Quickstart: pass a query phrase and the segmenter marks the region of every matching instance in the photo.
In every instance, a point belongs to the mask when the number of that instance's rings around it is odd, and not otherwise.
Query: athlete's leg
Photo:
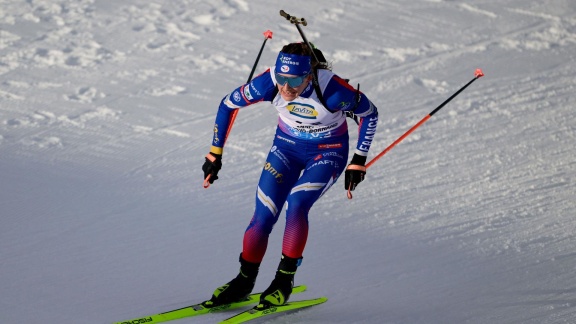
[[[282,250],[283,254],[274,279],[270,285],[261,295],[260,302],[265,304],[276,305],[284,304],[289,299],[294,283],[294,276],[301,261],[308,234],[308,212],[316,200],[333,184],[344,169],[347,158],[347,146],[338,150],[333,150],[312,156],[299,179],[295,184],[287,199],[286,224]]]
[[[301,258],[305,247],[308,235],[308,214],[311,207],[336,181],[345,168],[347,159],[347,146],[336,150],[322,151],[317,155],[309,160],[307,165],[304,171],[287,198],[286,225],[283,241],[282,251],[284,255],[296,259]]]
[[[254,215],[244,235],[242,256],[245,260],[256,263],[261,262],[265,254],[268,242],[268,238],[274,225],[277,221],[282,208],[291,189],[297,180],[302,168],[302,164],[295,159],[289,147],[285,147],[281,145],[274,145],[269,153],[263,168],[258,185],[256,196],[256,206]]]

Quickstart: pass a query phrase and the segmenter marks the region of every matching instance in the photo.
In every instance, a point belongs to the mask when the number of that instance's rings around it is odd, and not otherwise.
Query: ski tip
[[[305,285],[297,285],[299,286],[294,286],[292,292],[292,293],[296,293],[303,292],[307,290],[307,286]]]
[[[263,33],[266,39],[271,39],[273,35],[273,32],[269,30],[267,30]]]
[[[475,71],[475,77],[478,78],[483,77],[484,75],[483,71],[479,68],[478,67]]]
[[[322,297],[320,297],[316,299],[317,304],[321,304],[327,302],[328,300],[328,298],[324,296]]]

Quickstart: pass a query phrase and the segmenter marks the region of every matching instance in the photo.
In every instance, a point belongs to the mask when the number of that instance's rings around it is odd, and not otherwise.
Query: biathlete
[[[260,303],[264,305],[281,305],[287,302],[292,291],[295,272],[302,261],[309,228],[308,214],[311,207],[336,181],[341,173],[345,171],[345,190],[353,190],[363,180],[366,173],[365,162],[376,131],[378,116],[377,108],[364,94],[315,60],[310,48],[304,43],[292,43],[283,47],[277,57],[276,64],[250,82],[239,87],[223,98],[217,112],[211,148],[202,167],[205,179],[210,183],[218,179],[217,175],[222,166],[222,154],[233,111],[261,101],[269,101],[279,114],[277,129],[257,186],[255,212],[244,234],[242,251],[240,255],[240,271],[234,279],[216,289],[206,306],[212,307],[240,300],[252,292],[260,266],[266,251],[269,235],[278,219],[282,208],[286,202],[286,223],[282,246],[282,255],[275,277],[270,285],[261,295]],[[346,118],[347,111],[360,117],[358,138],[353,156],[347,167],[349,144],[348,128]]]

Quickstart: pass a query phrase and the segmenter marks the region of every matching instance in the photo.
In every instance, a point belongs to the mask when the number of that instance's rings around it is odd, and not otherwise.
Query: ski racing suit
[[[311,81],[299,97],[289,103],[283,99],[277,90],[273,66],[250,82],[239,87],[223,98],[220,104],[216,118],[211,153],[222,154],[226,135],[231,122],[231,113],[238,108],[242,108],[261,101],[269,101],[279,114],[278,124],[273,142],[263,167],[256,193],[256,205],[254,214],[244,234],[242,257],[249,262],[260,263],[266,251],[269,235],[278,219],[282,208],[286,202],[286,224],[282,246],[282,253],[292,258],[301,258],[306,244],[308,233],[308,214],[311,207],[336,181],[345,168],[348,160],[349,143],[348,130],[345,112],[353,110],[354,114],[360,118],[358,138],[354,153],[366,157],[375,134],[378,120],[377,108],[365,95],[351,86],[344,80],[329,70],[318,69],[318,84],[327,107],[323,106]]]

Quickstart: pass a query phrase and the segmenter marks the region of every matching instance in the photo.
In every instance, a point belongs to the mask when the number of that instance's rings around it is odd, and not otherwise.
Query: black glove
[[[366,173],[366,168],[364,165],[367,157],[354,154],[353,158],[345,171],[345,181],[344,185],[346,190],[354,191],[356,187],[359,183],[363,181]]]
[[[204,177],[205,181],[209,176],[211,177],[207,181],[211,184],[218,179],[217,175],[222,166],[222,154],[209,153],[205,158],[205,162],[202,167],[204,173]]]

